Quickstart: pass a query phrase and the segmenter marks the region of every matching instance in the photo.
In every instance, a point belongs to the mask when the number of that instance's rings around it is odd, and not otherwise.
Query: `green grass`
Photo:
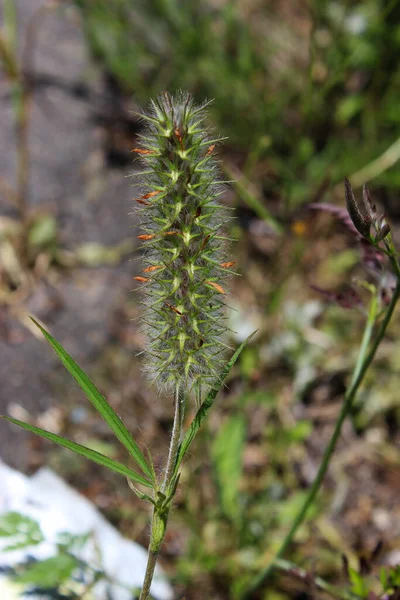
[[[276,199],[274,212],[284,211],[322,194],[321,187],[328,180],[334,184],[358,172],[380,157],[399,137],[398,87],[400,82],[400,71],[397,58],[400,47],[400,30],[397,24],[400,8],[397,1],[370,0],[358,2],[315,0],[307,6],[282,9],[269,3],[243,2],[232,0],[216,3],[206,0],[137,1],[133,10],[130,0],[75,0],[82,13],[88,44],[93,54],[137,104],[144,105],[161,91],[189,90],[197,99],[214,98],[210,116],[222,135],[229,135],[229,144],[237,156],[237,163],[254,186],[258,181],[263,190],[263,201],[268,209],[268,198]],[[399,169],[391,168],[400,157],[396,150],[390,161],[382,160],[371,173],[375,185],[385,185],[389,192],[400,185]],[[368,168],[357,180],[358,186],[370,177]]]

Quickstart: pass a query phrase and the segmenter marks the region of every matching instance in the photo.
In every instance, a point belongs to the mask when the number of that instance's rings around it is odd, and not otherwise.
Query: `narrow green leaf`
[[[34,426],[10,417],[0,416],[4,419],[23,428],[24,429],[51,441],[76,453],[88,459],[130,479],[147,487],[152,488],[152,483],[140,475],[136,473],[124,465],[96,451],[55,434]]]
[[[5,0],[3,4],[3,23],[6,41],[11,53],[14,54],[17,52],[18,46],[17,27],[18,29],[17,22],[18,19],[17,14],[16,3],[12,0]]]
[[[38,322],[31,318],[34,323],[41,331],[65,367],[70,373],[93,405],[119,440],[124,446],[145,475],[154,483],[152,470],[141,450],[119,417],[90,379],[74,360],[64,349]]]
[[[349,577],[352,584],[351,591],[359,597],[362,598],[367,598],[369,591],[368,586],[362,575],[352,568],[349,568]]]
[[[0,516],[0,538],[11,538],[10,544],[2,548],[3,553],[21,549],[26,547],[40,544],[44,539],[42,532],[38,523],[33,519],[27,515],[23,515],[15,511],[10,511],[1,515]]]
[[[218,482],[218,487],[221,505],[225,515],[229,517],[232,521],[236,522],[240,519],[241,509],[240,503],[238,500],[240,481],[242,474],[242,463],[245,438],[245,422],[243,414],[233,415],[225,422],[219,430],[212,444],[212,455]]]
[[[220,377],[213,388],[209,392],[196,414],[180,446],[175,467],[174,474],[176,475],[180,465],[191,444],[208,412],[212,406],[218,393],[223,386],[224,381],[235,363],[250,340],[256,332],[253,332],[237,349],[231,358],[225,366]]]
[[[20,584],[28,584],[32,586],[44,588],[57,588],[63,582],[69,581],[74,571],[78,568],[80,563],[77,557],[71,554],[63,553],[57,555],[31,564],[24,569],[21,573],[14,576],[14,581]]]

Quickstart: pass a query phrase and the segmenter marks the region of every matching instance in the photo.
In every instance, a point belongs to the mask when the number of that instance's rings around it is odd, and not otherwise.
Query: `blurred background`
[[[213,98],[208,121],[227,140],[217,149],[225,178],[231,181],[224,198],[238,216],[230,232],[235,239],[230,256],[241,276],[231,282],[231,345],[239,344],[256,328],[260,331],[235,368],[183,470],[180,489],[161,558],[179,598],[225,600],[235,597],[239,584],[269,562],[305,496],[335,422],[362,335],[368,296],[360,281],[378,282],[360,264],[361,248],[331,208],[319,212],[309,204],[324,203],[343,208],[343,177],[348,176],[359,198],[364,182],[390,221],[396,239],[400,213],[400,1],[278,0],[0,0],[0,412],[26,420],[123,459],[107,430],[29,321],[29,314],[39,318],[91,376],[143,446],[149,448],[161,469],[173,416],[172,400],[158,397],[142,375],[138,355],[144,344],[138,321],[141,311],[133,278],[139,271],[136,218],[132,211],[135,136],[143,127],[137,114],[161,91],[189,90],[198,102]],[[377,574],[382,566],[400,564],[400,474],[399,325],[395,318],[359,396],[351,421],[345,427],[325,487],[288,556],[307,570],[307,578],[284,571],[253,597],[273,600],[328,598],[315,582],[314,573],[362,598],[383,590]],[[123,534],[147,546],[149,514],[120,479],[52,445],[1,423],[0,458],[28,474],[46,463],[93,501]],[[187,422],[196,409],[188,408]]]

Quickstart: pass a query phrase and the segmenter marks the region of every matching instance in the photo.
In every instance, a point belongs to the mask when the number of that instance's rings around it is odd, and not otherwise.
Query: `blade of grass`
[[[239,346],[231,358],[225,366],[217,382],[207,395],[193,419],[189,428],[180,446],[178,453],[174,471],[175,477],[183,459],[208,412],[212,406],[219,391],[222,389],[224,381],[245,347],[256,332],[255,331]]]
[[[152,483],[140,475],[136,473],[124,465],[96,451],[55,434],[10,417],[0,416],[0,418],[4,419],[23,428],[24,429],[51,441],[76,453],[88,459],[132,480],[147,487],[152,488]]]
[[[3,7],[3,18],[5,37],[12,53],[17,51],[17,15],[16,6],[14,0],[5,0]]]
[[[119,440],[127,450],[133,459],[150,481],[154,483],[153,476],[153,472],[151,468],[139,447],[119,417],[83,370],[79,366],[57,341],[36,321],[32,318],[33,323],[39,328],[65,367],[73,377],[81,388],[87,397]]]
[[[252,185],[238,169],[226,162],[223,165],[224,171],[231,181],[231,183],[239,197],[255,212],[258,217],[264,221],[271,229],[275,234],[281,234],[283,229],[279,222],[271,214],[258,196]]]

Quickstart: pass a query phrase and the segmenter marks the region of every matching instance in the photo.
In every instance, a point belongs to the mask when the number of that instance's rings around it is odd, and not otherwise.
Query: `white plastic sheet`
[[[57,550],[56,541],[60,533],[68,532],[73,535],[83,535],[90,532],[89,540],[79,552],[79,558],[92,567],[104,571],[109,578],[131,588],[140,587],[143,581],[147,557],[146,550],[139,545],[123,537],[99,512],[91,502],[79,494],[48,468],[42,468],[35,475],[28,477],[0,462],[0,514],[15,511],[28,516],[37,521],[44,536],[44,541],[39,544],[22,549],[4,552],[3,550],[10,542],[9,538],[0,538],[0,566],[15,566],[25,561],[28,556],[38,560],[54,556]],[[132,595],[126,588],[100,580],[92,590],[93,600],[132,600]],[[158,600],[172,600],[172,591],[160,569],[157,569],[151,590],[152,595]],[[19,597],[5,576],[0,576],[0,599],[10,600]]]

